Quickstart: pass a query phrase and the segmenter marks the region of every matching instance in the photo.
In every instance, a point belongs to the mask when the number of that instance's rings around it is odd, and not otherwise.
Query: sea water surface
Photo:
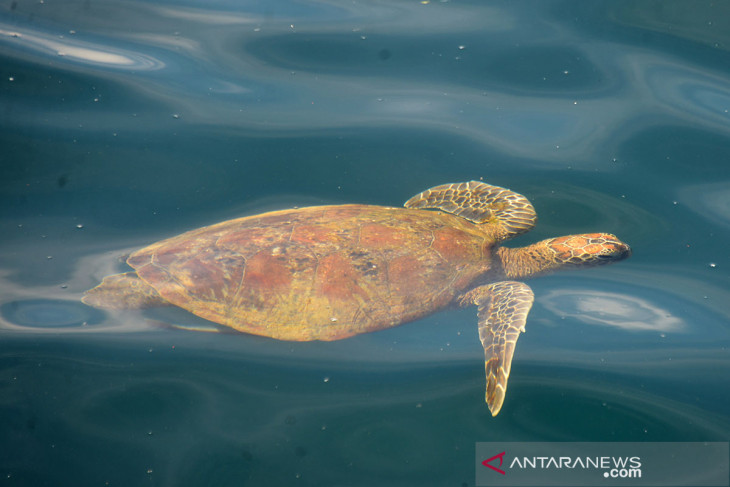
[[[473,486],[475,441],[728,441],[730,435],[730,3],[702,1],[594,1],[486,2],[453,0],[273,1],[1,0],[0,17],[0,485],[149,485],[172,486],[283,485]],[[169,328],[165,323],[196,326],[201,322],[172,309],[110,314],[84,306],[78,299],[104,276],[125,269],[123,258],[132,250],[197,227],[264,211],[317,204],[360,203],[399,206],[414,194],[438,184],[481,179],[525,194],[539,211],[538,227],[509,245],[523,245],[549,236],[598,231],[615,233],[633,247],[633,257],[614,266],[557,274],[529,282],[537,298],[517,347],[504,408],[494,419],[484,403],[484,370],[474,308],[450,310],[399,327],[335,342],[290,343],[242,334],[215,334]]]

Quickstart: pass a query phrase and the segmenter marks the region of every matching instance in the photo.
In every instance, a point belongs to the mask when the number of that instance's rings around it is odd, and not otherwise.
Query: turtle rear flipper
[[[537,220],[537,216],[533,207],[526,197],[507,189],[476,181],[461,183],[440,185],[425,191],[411,198],[403,205],[407,208],[437,208],[479,224],[485,224],[489,226],[491,236],[498,242],[509,239],[526,232],[533,228]]]
[[[138,277],[135,272],[126,272],[105,277],[100,284],[86,292],[81,301],[88,305],[99,308],[114,309],[138,309],[155,307],[170,306],[169,302],[162,298],[154,288]]]
[[[530,287],[522,282],[510,281],[502,281],[478,287],[467,293],[461,300],[463,305],[474,304],[478,306],[478,325],[480,339],[484,349],[486,381],[485,400],[493,416],[497,415],[502,406],[506,391],[515,346],[521,332],[525,331],[526,318],[535,298]]]

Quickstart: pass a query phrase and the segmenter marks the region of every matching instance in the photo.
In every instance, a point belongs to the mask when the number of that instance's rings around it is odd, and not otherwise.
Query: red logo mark
[[[506,452],[506,451],[489,458],[483,461],[481,464],[503,475],[507,474],[505,471],[490,464],[495,459],[499,458],[499,466],[501,467],[503,463],[503,458]]]

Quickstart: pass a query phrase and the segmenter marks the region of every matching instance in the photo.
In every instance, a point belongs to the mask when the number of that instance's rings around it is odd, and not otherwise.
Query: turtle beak
[[[629,245],[623,242],[613,235],[607,234],[603,236],[605,237],[604,249],[596,256],[600,259],[609,262],[616,262],[626,259],[632,255],[632,250]]]
[[[620,250],[619,260],[622,260],[627,258],[631,256],[632,254],[632,250],[629,245],[625,244],[622,243],[622,246]]]

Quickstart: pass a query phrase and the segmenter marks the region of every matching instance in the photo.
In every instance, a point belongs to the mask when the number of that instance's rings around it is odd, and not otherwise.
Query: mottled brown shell
[[[195,230],[152,245],[133,253],[128,260],[139,276],[156,289],[164,299],[199,316],[244,332],[288,340],[333,340],[393,326],[429,314],[450,304],[457,295],[470,288],[476,279],[489,268],[493,239],[479,226],[460,217],[442,212],[360,205],[342,205],[286,210],[232,220]]]

